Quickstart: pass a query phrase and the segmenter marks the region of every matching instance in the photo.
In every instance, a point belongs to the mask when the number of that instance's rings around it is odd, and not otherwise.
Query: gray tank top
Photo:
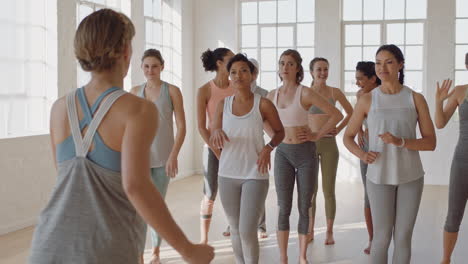
[[[102,120],[114,102],[127,92],[119,89],[106,98],[93,118],[83,138],[79,128],[75,97],[76,91],[67,95],[67,108],[71,132],[75,146],[76,154],[74,158],[59,163],[57,181],[51,197],[46,207],[41,213],[33,236],[30,254],[28,263],[40,264],[61,263],[138,263],[140,255],[144,249],[146,230],[146,224],[133,207],[123,189],[121,173],[101,167],[87,158],[92,139]]]
[[[309,114],[325,114],[320,108],[314,105],[312,105],[309,109]],[[329,103],[335,106],[336,104],[336,102],[333,95],[333,89],[335,88],[332,88],[332,98],[328,98]]]
[[[380,86],[372,91],[372,100],[367,119],[369,134],[369,150],[379,152],[380,156],[373,164],[369,164],[367,174],[368,179],[377,184],[381,184],[398,185],[416,180],[424,176],[424,172],[420,158],[419,151],[410,150],[406,148],[401,148],[391,144],[385,144],[378,136],[386,132],[391,132],[394,136],[407,139],[416,139],[416,128],[418,116],[415,108],[412,90],[405,85],[398,94],[382,94]]]
[[[171,152],[174,144],[174,140],[173,117],[174,110],[171,98],[169,92],[169,86],[167,82],[162,82],[159,98],[154,102],[158,110],[159,114],[159,123],[156,136],[155,137],[151,147],[151,155],[150,164],[151,168],[163,167],[166,163]],[[140,97],[145,98],[145,92],[146,83],[142,85],[138,94]]]
[[[468,89],[466,94],[463,103],[459,105],[459,110],[458,108],[459,116],[459,137],[458,142],[455,149],[454,159],[458,159],[461,160],[461,159],[465,162],[468,158]]]

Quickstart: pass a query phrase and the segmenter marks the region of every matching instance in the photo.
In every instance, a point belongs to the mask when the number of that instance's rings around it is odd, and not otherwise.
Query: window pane
[[[343,20],[348,21],[352,21],[361,20],[362,18],[362,0],[343,0]]]
[[[87,5],[80,5],[78,10],[77,23],[77,27],[79,24],[83,19],[94,11],[92,8]]]
[[[28,46],[29,56],[31,60],[41,60],[41,61],[45,60],[45,48],[46,50],[45,41],[45,32],[43,28],[39,27],[32,27],[28,35],[29,39],[29,40],[27,44]]]
[[[466,70],[465,61],[465,54],[468,53],[468,45],[456,45],[455,60],[455,68],[458,69],[462,70]],[[464,73],[467,74],[468,76],[468,73]]]
[[[406,0],[406,18],[409,19],[425,19],[427,15],[426,16],[427,10],[427,0]]]
[[[455,74],[455,85],[464,85],[468,84],[468,74],[466,73],[466,69],[465,71],[456,71]]]
[[[314,58],[314,48],[299,48],[297,49],[301,56],[303,60],[302,65],[304,69],[304,71],[305,77],[308,75],[310,75],[309,72],[309,65],[310,61]],[[310,78],[310,82],[304,82],[305,84],[310,85],[311,80]]]
[[[276,28],[274,27],[261,27],[261,46],[264,47],[275,47],[276,43]]]
[[[247,26],[242,26],[242,47],[256,47],[258,42],[257,41],[257,26],[251,25]]]
[[[300,22],[313,22],[315,18],[315,0],[297,0],[298,4],[297,5],[297,21]]]
[[[345,28],[345,45],[361,45],[362,43],[362,25],[346,25]]]
[[[380,37],[381,39],[380,32],[380,25],[378,24],[365,24],[364,26],[363,24],[363,29],[364,33],[363,42],[364,45],[380,45]]]
[[[297,46],[314,46],[314,24],[312,23],[310,24],[297,24]]]
[[[26,72],[29,72],[29,77],[27,81],[30,84],[26,83],[27,87],[26,88],[28,89],[27,94],[29,96],[37,96],[44,97],[46,94],[46,89],[45,85],[46,81],[46,67],[42,63],[32,62],[25,65],[26,68]]]
[[[423,75],[421,71],[406,71],[405,74],[405,79],[404,84],[411,88],[415,91],[418,92],[422,92],[423,89],[422,84],[422,77]]]
[[[468,17],[468,1],[466,0],[457,0],[456,3],[456,16],[459,17]]]
[[[293,27],[279,27],[277,28],[278,32],[278,41],[277,43],[278,47],[289,47],[293,46],[294,42],[293,44],[294,36]]]
[[[274,71],[277,69],[277,65],[276,50],[275,48],[263,48],[265,49],[261,49],[261,57],[260,66],[262,70],[267,71]]]
[[[468,26],[468,19],[457,19],[456,22],[456,43],[468,43],[468,30],[467,32]]]
[[[423,44],[424,40],[423,41],[424,35],[424,27],[423,23],[407,23],[406,26],[406,44]]]
[[[152,0],[144,0],[144,16],[152,17],[150,16],[152,16],[153,6],[152,4]]]
[[[348,71],[350,72],[345,72],[345,92],[356,92],[360,89],[359,88],[355,83],[356,83],[355,78],[355,71]]]
[[[145,42],[148,43],[153,43],[153,29],[152,25],[153,25],[151,21],[147,20],[145,22]]]
[[[364,5],[364,20],[382,20],[383,18],[383,0],[365,0],[363,1]]]
[[[258,57],[257,53],[257,49],[242,49],[242,51],[240,52],[247,54],[248,59],[249,58],[252,58],[257,59]]]
[[[153,43],[156,45],[162,45],[163,41],[163,37],[162,26],[160,22],[152,22],[153,36]]]
[[[259,3],[259,23],[276,23],[276,1],[262,1],[260,2]]]
[[[380,46],[367,46],[363,48],[363,60],[366,61],[375,61],[376,50],[377,51],[379,47]]]
[[[45,16],[44,7],[45,5],[44,0],[36,0],[32,1],[28,1],[28,9],[29,7],[28,18],[29,20],[32,25],[45,25]]]
[[[406,47],[405,56],[405,68],[409,70],[420,70],[422,69],[423,61],[423,47],[421,46],[408,46]]]
[[[42,98],[29,98],[27,101],[27,129],[32,132],[35,131],[37,132],[46,129],[45,125],[46,125],[45,102],[46,101]]]
[[[111,8],[118,9],[120,8],[119,4],[117,0],[106,0],[106,6],[110,7]]]
[[[387,0],[386,2],[385,0],[385,19],[403,19],[404,17],[405,4],[404,0],[390,0],[392,1]]]
[[[161,12],[162,5],[161,4],[161,0],[153,0],[153,18],[158,19],[162,19]]]
[[[388,24],[387,27],[387,38],[386,43],[389,44],[404,44],[404,25],[403,23],[399,23],[397,24]]]
[[[162,27],[163,33],[162,40],[163,46],[171,46],[172,44],[172,33],[171,26],[170,22],[164,21],[163,24],[163,29]],[[156,24],[160,24],[156,22],[155,24]],[[156,25],[154,26],[157,27]]]
[[[250,24],[257,23],[257,2],[243,2],[241,3],[242,15],[242,24]]]
[[[270,91],[277,88],[278,87],[277,83],[277,79],[279,79],[277,76],[276,72],[261,72],[260,75],[260,86],[265,89]]]
[[[10,105],[10,108],[8,120],[8,132],[10,135],[23,134],[25,133],[26,129],[26,120],[27,116],[26,111],[26,104],[25,99],[13,99]]]
[[[355,70],[356,63],[362,60],[361,47],[348,47],[346,48],[345,49],[345,70]]]
[[[278,22],[281,23],[289,23],[296,22],[296,0],[281,0],[279,1],[278,2]]]

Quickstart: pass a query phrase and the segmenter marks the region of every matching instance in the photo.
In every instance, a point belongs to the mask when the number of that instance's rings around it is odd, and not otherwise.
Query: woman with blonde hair
[[[41,213],[33,237],[29,262],[35,264],[60,263],[138,263],[140,255],[144,248],[146,229],[145,221],[151,226],[190,263],[209,263],[213,256],[213,248],[205,245],[193,245],[186,237],[173,219],[163,200],[150,180],[150,149],[158,124],[157,119],[158,113],[154,104],[123,91],[123,80],[127,73],[132,53],[131,41],[135,33],[134,24],[124,15],[109,9],[102,9],[87,16],[79,25],[75,35],[75,54],[83,70],[91,72],[91,80],[83,87],[75,90],[55,102],[51,112],[50,131],[53,155],[58,172],[57,182],[47,206]]]

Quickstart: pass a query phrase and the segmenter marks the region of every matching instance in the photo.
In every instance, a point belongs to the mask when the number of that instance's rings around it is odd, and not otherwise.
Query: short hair
[[[162,56],[160,51],[156,49],[147,49],[142,56],[141,61],[143,62],[144,59],[148,57],[153,57],[159,60],[162,66],[163,64],[164,66],[164,60]]]
[[[131,44],[131,41],[135,34],[135,29],[133,24],[129,18],[122,13],[114,11],[110,9],[101,9],[92,13],[84,18],[79,25],[75,34],[74,41],[74,50],[76,58],[84,71],[94,71],[98,72],[111,69],[115,64],[117,60],[123,53],[127,46]]]
[[[245,62],[248,66],[252,75],[255,71],[255,67],[253,63],[243,54],[242,53],[238,53],[230,59],[227,65],[227,67],[228,73],[235,62]]]
[[[356,71],[359,71],[363,73],[366,77],[370,79],[371,78],[374,76],[376,77],[376,84],[379,85],[381,84],[381,80],[377,77],[375,70],[375,63],[371,61],[361,61],[357,63],[356,67]]]

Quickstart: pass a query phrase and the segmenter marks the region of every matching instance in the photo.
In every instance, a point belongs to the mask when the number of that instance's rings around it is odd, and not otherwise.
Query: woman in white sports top
[[[260,216],[263,211],[269,184],[270,155],[274,147],[278,145],[283,140],[285,133],[277,111],[273,103],[257,94],[252,93],[250,85],[253,79],[254,65],[242,54],[237,54],[226,64],[235,91],[234,95],[226,97],[218,103],[214,117],[213,130],[210,140],[210,144],[221,151],[218,175],[218,186],[221,199],[231,230],[231,241],[237,263],[258,263],[259,257],[259,251],[258,238],[256,232]],[[268,122],[273,132],[269,143],[265,146],[263,138],[263,122]]]
[[[345,133],[344,144],[351,152],[365,162],[369,164],[366,177],[366,183],[372,215],[374,228],[374,234],[371,253],[371,263],[387,264],[388,260],[388,249],[393,236],[394,244],[393,263],[409,264],[411,259],[411,240],[422,194],[424,172],[418,151],[434,150],[436,145],[435,131],[424,96],[404,85],[404,55],[396,45],[383,45],[377,50],[375,68],[377,76],[382,81],[381,85],[370,92],[362,95],[359,99]],[[369,139],[369,148],[367,152],[360,148],[354,139],[361,127],[365,118],[367,118]],[[421,137],[416,138],[416,125],[418,125]]]

